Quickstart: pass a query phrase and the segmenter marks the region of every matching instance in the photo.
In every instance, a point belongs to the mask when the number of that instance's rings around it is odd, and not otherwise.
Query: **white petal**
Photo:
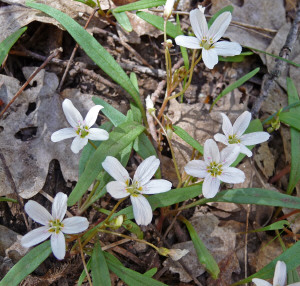
[[[142,186],[149,182],[151,178],[152,178],[159,166],[160,162],[155,156],[150,156],[141,163],[137,168],[134,176],[133,181],[136,181]]]
[[[192,177],[204,178],[207,174],[207,165],[204,161],[200,160],[191,160],[184,168],[185,172],[189,175],[194,176]]]
[[[233,125],[233,133],[237,135],[239,137],[243,134],[248,127],[250,123],[251,119],[251,113],[247,111],[245,111],[238,117]]]
[[[215,141],[220,142],[226,145],[229,145],[227,138],[225,135],[218,133],[214,135],[214,137]]]
[[[116,199],[120,199],[128,196],[129,194],[126,190],[126,186],[127,186],[124,182],[116,181],[112,181],[114,182],[109,182],[106,186],[107,191],[112,197]]]
[[[107,156],[105,160],[103,161],[102,165],[105,171],[112,177],[117,181],[123,182],[124,184],[127,180],[129,184],[130,177],[127,171],[117,159],[111,156]]]
[[[218,62],[218,56],[214,48],[209,48],[211,49],[207,50],[203,48],[202,51],[202,55],[203,61],[207,68],[212,69]]]
[[[265,132],[253,132],[251,133],[242,135],[240,139],[242,144],[246,145],[247,146],[252,145],[259,144],[268,140],[270,136],[269,133]]]
[[[194,32],[197,38],[201,41],[203,36],[206,36],[208,31],[208,28],[205,16],[203,12],[199,9],[195,9],[190,12],[190,21]]]
[[[202,192],[204,197],[207,198],[211,198],[215,197],[215,196],[219,190],[220,182],[220,181],[218,178],[210,176],[212,175],[207,175],[204,180],[202,188]]]
[[[220,161],[223,165],[223,167],[230,166],[237,158],[240,152],[240,147],[236,144],[231,144],[229,145],[221,151],[220,160]]]
[[[89,130],[89,134],[87,136],[88,139],[93,140],[100,141],[104,141],[108,139],[109,137],[109,133],[105,130],[98,128],[90,128]]]
[[[201,49],[200,43],[199,39],[195,37],[189,36],[180,35],[175,38],[175,41],[177,45],[192,49]]]
[[[214,44],[214,48],[217,54],[221,56],[233,56],[238,55],[241,53],[242,49],[241,45],[235,42],[221,41]]]
[[[275,269],[274,277],[273,281],[273,285],[284,286],[286,281],[287,272],[286,265],[283,261],[277,261]]]
[[[67,120],[72,127],[76,128],[79,124],[83,122],[83,119],[79,111],[75,108],[73,104],[69,99],[65,99],[62,104],[63,110]]]
[[[100,110],[104,107],[100,105],[96,105],[92,107],[88,112],[86,116],[84,121],[87,126],[90,127],[95,124],[96,121]]]
[[[172,184],[172,183],[166,180],[162,179],[153,179],[155,180],[150,180],[147,184],[143,186],[143,190],[142,193],[145,194],[154,194],[166,192],[170,190],[171,190]]]
[[[66,213],[67,209],[67,195],[61,192],[60,192],[58,193],[57,193],[53,201],[52,208],[52,215],[54,219],[59,219],[57,220],[62,221]]]
[[[232,167],[227,167],[223,168],[222,174],[217,177],[222,181],[226,183],[240,183],[244,182],[245,178],[245,176],[244,172],[236,168]]]
[[[231,123],[228,117],[223,113],[221,113],[221,114],[223,121],[222,125],[222,129],[224,133],[227,138],[231,135],[233,135],[233,128]]]
[[[47,210],[42,206],[38,203],[34,201],[31,200],[26,203],[24,208],[27,214],[35,221],[43,225],[48,225],[49,221],[53,219],[53,218]]]
[[[87,218],[78,216],[73,216],[75,217],[67,218],[64,220],[62,222],[64,226],[62,230],[63,233],[70,234],[74,234],[79,233],[84,231],[88,228],[89,224]]]
[[[208,32],[209,38],[213,38],[213,41],[214,43],[218,41],[224,34],[230,23],[232,17],[230,12],[225,12],[220,15],[217,18],[213,23],[210,28]]]
[[[212,162],[220,162],[220,155],[218,147],[216,143],[213,139],[209,139],[205,141],[204,146],[204,158],[206,165],[208,165]]]
[[[38,244],[43,241],[47,239],[51,234],[48,230],[48,227],[44,226],[39,228],[38,228],[31,231],[24,236],[22,237],[21,242],[22,246],[29,248],[30,247],[34,245]]]
[[[288,286],[300,286],[300,282],[296,282],[296,283],[289,284]]]
[[[152,219],[153,216],[151,207],[149,203],[145,197],[141,195],[137,195],[139,196],[130,196],[131,201],[133,206],[133,211],[136,222],[139,225],[147,225],[151,223]]]
[[[172,259],[172,260],[176,261],[180,259],[188,253],[189,253],[189,250],[187,249],[170,249],[169,251],[169,255]]]
[[[252,155],[252,151],[250,150],[244,145],[240,143],[241,144],[237,144],[240,146],[240,153],[247,155],[249,157],[253,156]]]
[[[72,152],[76,154],[88,143],[88,139],[87,137],[81,138],[80,136],[76,136],[71,145],[71,150],[74,151]]]
[[[64,259],[66,251],[66,247],[65,238],[62,232],[57,233],[52,233],[51,238],[51,245],[52,251],[55,257],[59,260],[60,260]]]
[[[268,282],[264,280],[257,278],[255,278],[251,280],[253,281],[251,282],[255,283],[256,286],[271,286],[273,285]]]
[[[64,128],[54,132],[51,136],[51,141],[53,142],[57,142],[66,139],[71,138],[77,136],[76,131],[75,132],[74,128]]]

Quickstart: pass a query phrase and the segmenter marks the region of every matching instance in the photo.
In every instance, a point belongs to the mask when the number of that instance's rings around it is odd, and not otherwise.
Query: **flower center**
[[[207,168],[207,172],[211,174],[211,176],[215,177],[222,174],[222,167],[223,165],[219,163],[213,162],[211,162],[209,166]]]
[[[229,135],[228,139],[228,143],[231,144],[236,144],[241,142],[239,138],[238,138],[236,134],[232,135]]]
[[[202,42],[201,40],[200,47],[201,47],[207,50],[210,50],[208,49],[213,48],[213,39],[211,38],[208,39],[205,35],[203,38],[202,36]]]
[[[76,129],[76,133],[82,138],[86,137],[89,133],[89,127],[85,125],[79,124],[81,125],[78,125]]]
[[[64,226],[64,225],[60,220],[56,219],[57,220],[53,220],[49,221],[49,227],[48,231],[51,232],[58,234]]]
[[[129,186],[129,182],[127,179],[126,184],[127,185],[126,190],[127,192],[134,196],[138,196],[143,189],[139,184],[137,181],[135,181],[130,185]]]

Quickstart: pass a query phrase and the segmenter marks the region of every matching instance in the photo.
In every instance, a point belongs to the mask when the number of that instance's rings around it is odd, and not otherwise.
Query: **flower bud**
[[[118,216],[109,222],[109,227],[113,229],[117,229],[122,226],[124,218],[123,219],[123,215],[120,215]]]
[[[175,0],[167,0],[164,8],[164,18],[167,19],[170,17],[172,12]]]
[[[150,95],[148,95],[145,100],[146,102],[146,108],[149,113],[150,114],[155,111],[154,105]]]
[[[186,249],[180,250],[182,249],[169,249],[162,247],[161,246],[158,250],[158,252],[160,255],[167,256],[171,257],[174,261],[176,261],[180,259],[184,256],[190,251]]]

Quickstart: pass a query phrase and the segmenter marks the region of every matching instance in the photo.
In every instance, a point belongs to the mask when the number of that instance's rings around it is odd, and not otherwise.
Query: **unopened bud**
[[[164,18],[167,19],[170,17],[172,12],[175,0],[167,0],[165,5],[164,8]]]
[[[145,100],[146,102],[146,108],[150,115],[152,112],[155,112],[155,110],[153,102],[150,95],[148,95]]]
[[[113,229],[117,229],[122,226],[124,220],[123,215],[120,215],[118,216],[112,220],[110,221],[109,226],[109,227]]]
[[[160,255],[167,256],[171,257],[174,261],[176,261],[180,259],[184,256],[190,251],[186,249],[169,249],[162,247],[161,246],[158,250],[158,252]]]

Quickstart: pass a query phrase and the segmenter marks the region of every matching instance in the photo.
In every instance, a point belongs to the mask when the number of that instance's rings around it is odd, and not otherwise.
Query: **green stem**
[[[88,197],[84,203],[80,208],[79,210],[79,214],[82,214],[86,209],[87,208],[90,201],[94,194],[100,183],[100,181],[96,181],[96,183],[94,185],[92,190],[88,196]]]
[[[194,202],[187,205],[182,206],[178,208],[177,209],[172,211],[172,210],[168,212],[168,214],[175,213],[176,213],[180,211],[194,207],[198,205],[202,205],[210,201],[208,200],[210,199],[203,198],[201,199],[200,199]]]
[[[99,231],[106,233],[112,234],[122,237],[132,240],[139,242],[144,243],[150,246],[156,250],[156,251],[160,251],[158,250],[160,249],[151,243],[147,242],[147,241],[136,238],[119,233],[107,230],[100,229]]]
[[[92,147],[96,150],[97,150],[97,147],[89,138],[88,141]]]

